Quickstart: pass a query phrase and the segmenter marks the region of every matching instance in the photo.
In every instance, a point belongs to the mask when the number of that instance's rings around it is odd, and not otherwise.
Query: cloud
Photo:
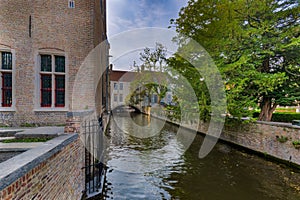
[[[181,7],[187,4],[187,0],[111,0],[107,1],[108,25],[108,32],[109,40],[118,34],[125,31],[129,31],[133,29],[139,28],[154,27],[167,28],[170,24],[170,18],[177,18]],[[124,52],[125,54],[121,58],[114,61],[116,55],[113,55],[115,50],[119,50],[129,45],[134,47],[134,44],[128,42],[131,38],[116,42],[108,41],[113,43],[111,43],[111,55],[115,57],[111,61],[114,65],[116,69],[129,70],[134,60],[138,62],[139,60],[139,53],[143,48],[147,46],[146,44],[140,48],[133,52]],[[135,38],[133,31],[129,36]],[[154,45],[154,43],[150,45]]]
[[[134,28],[153,27],[160,27],[167,28],[169,25],[169,20],[172,18],[176,18],[181,7],[186,4],[187,0],[108,0],[108,36],[113,35],[120,32]]]

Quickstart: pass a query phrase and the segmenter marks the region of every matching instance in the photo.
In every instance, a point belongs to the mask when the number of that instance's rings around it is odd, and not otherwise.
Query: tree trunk
[[[272,98],[268,97],[263,97],[261,104],[260,102],[261,111],[259,116],[259,120],[262,121],[271,121],[273,112],[275,111],[277,104],[272,102]]]

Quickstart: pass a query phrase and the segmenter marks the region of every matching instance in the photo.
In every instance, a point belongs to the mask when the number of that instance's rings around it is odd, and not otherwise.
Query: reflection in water
[[[114,116],[111,125],[112,129],[107,161],[108,169],[106,180],[105,199],[167,199],[202,200],[242,200],[300,200],[300,173],[296,171],[268,161],[256,156],[247,154],[222,143],[217,144],[214,149],[208,156],[203,159],[198,158],[199,149],[204,137],[198,134],[194,141],[188,150],[184,151],[184,146],[176,138],[177,127],[169,124],[165,124],[163,129],[151,137],[145,138],[138,138],[130,134],[133,128],[130,117],[126,116]],[[147,126],[149,122],[146,116],[140,115],[132,115],[131,117],[139,126]],[[151,123],[161,123],[156,119],[151,118]],[[123,121],[115,125],[115,120]]]

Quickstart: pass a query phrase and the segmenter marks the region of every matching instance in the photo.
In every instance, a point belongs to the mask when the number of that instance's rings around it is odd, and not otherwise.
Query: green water
[[[269,161],[255,155],[251,155],[219,142],[205,159],[198,159],[198,153],[204,137],[198,134],[189,148],[185,150],[183,145],[176,138],[178,127],[166,124],[161,131],[162,121],[140,115],[135,115],[130,117],[114,115],[111,124],[111,131],[107,153],[107,162],[108,170],[106,178],[105,199],[127,199],[131,200],[136,199],[172,199],[195,200],[300,200],[300,173],[294,169]],[[151,137],[142,138],[134,132],[136,131],[136,125],[147,127],[150,123],[156,125],[157,123],[157,134],[150,133]],[[156,130],[155,126],[150,129]]]

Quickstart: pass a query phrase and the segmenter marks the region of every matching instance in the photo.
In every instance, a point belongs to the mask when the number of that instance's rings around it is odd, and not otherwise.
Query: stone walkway
[[[1,143],[0,141],[0,152],[15,151],[25,151],[36,147],[41,145],[42,144],[44,143],[42,142],[34,142],[18,143]]]
[[[35,128],[24,128],[26,129],[18,128],[4,128],[0,129],[0,152],[17,151],[26,151],[26,150],[34,148],[43,144],[43,142],[23,143],[1,143],[1,140],[5,139],[22,138],[53,138],[58,136],[64,134],[64,127],[39,127]]]

